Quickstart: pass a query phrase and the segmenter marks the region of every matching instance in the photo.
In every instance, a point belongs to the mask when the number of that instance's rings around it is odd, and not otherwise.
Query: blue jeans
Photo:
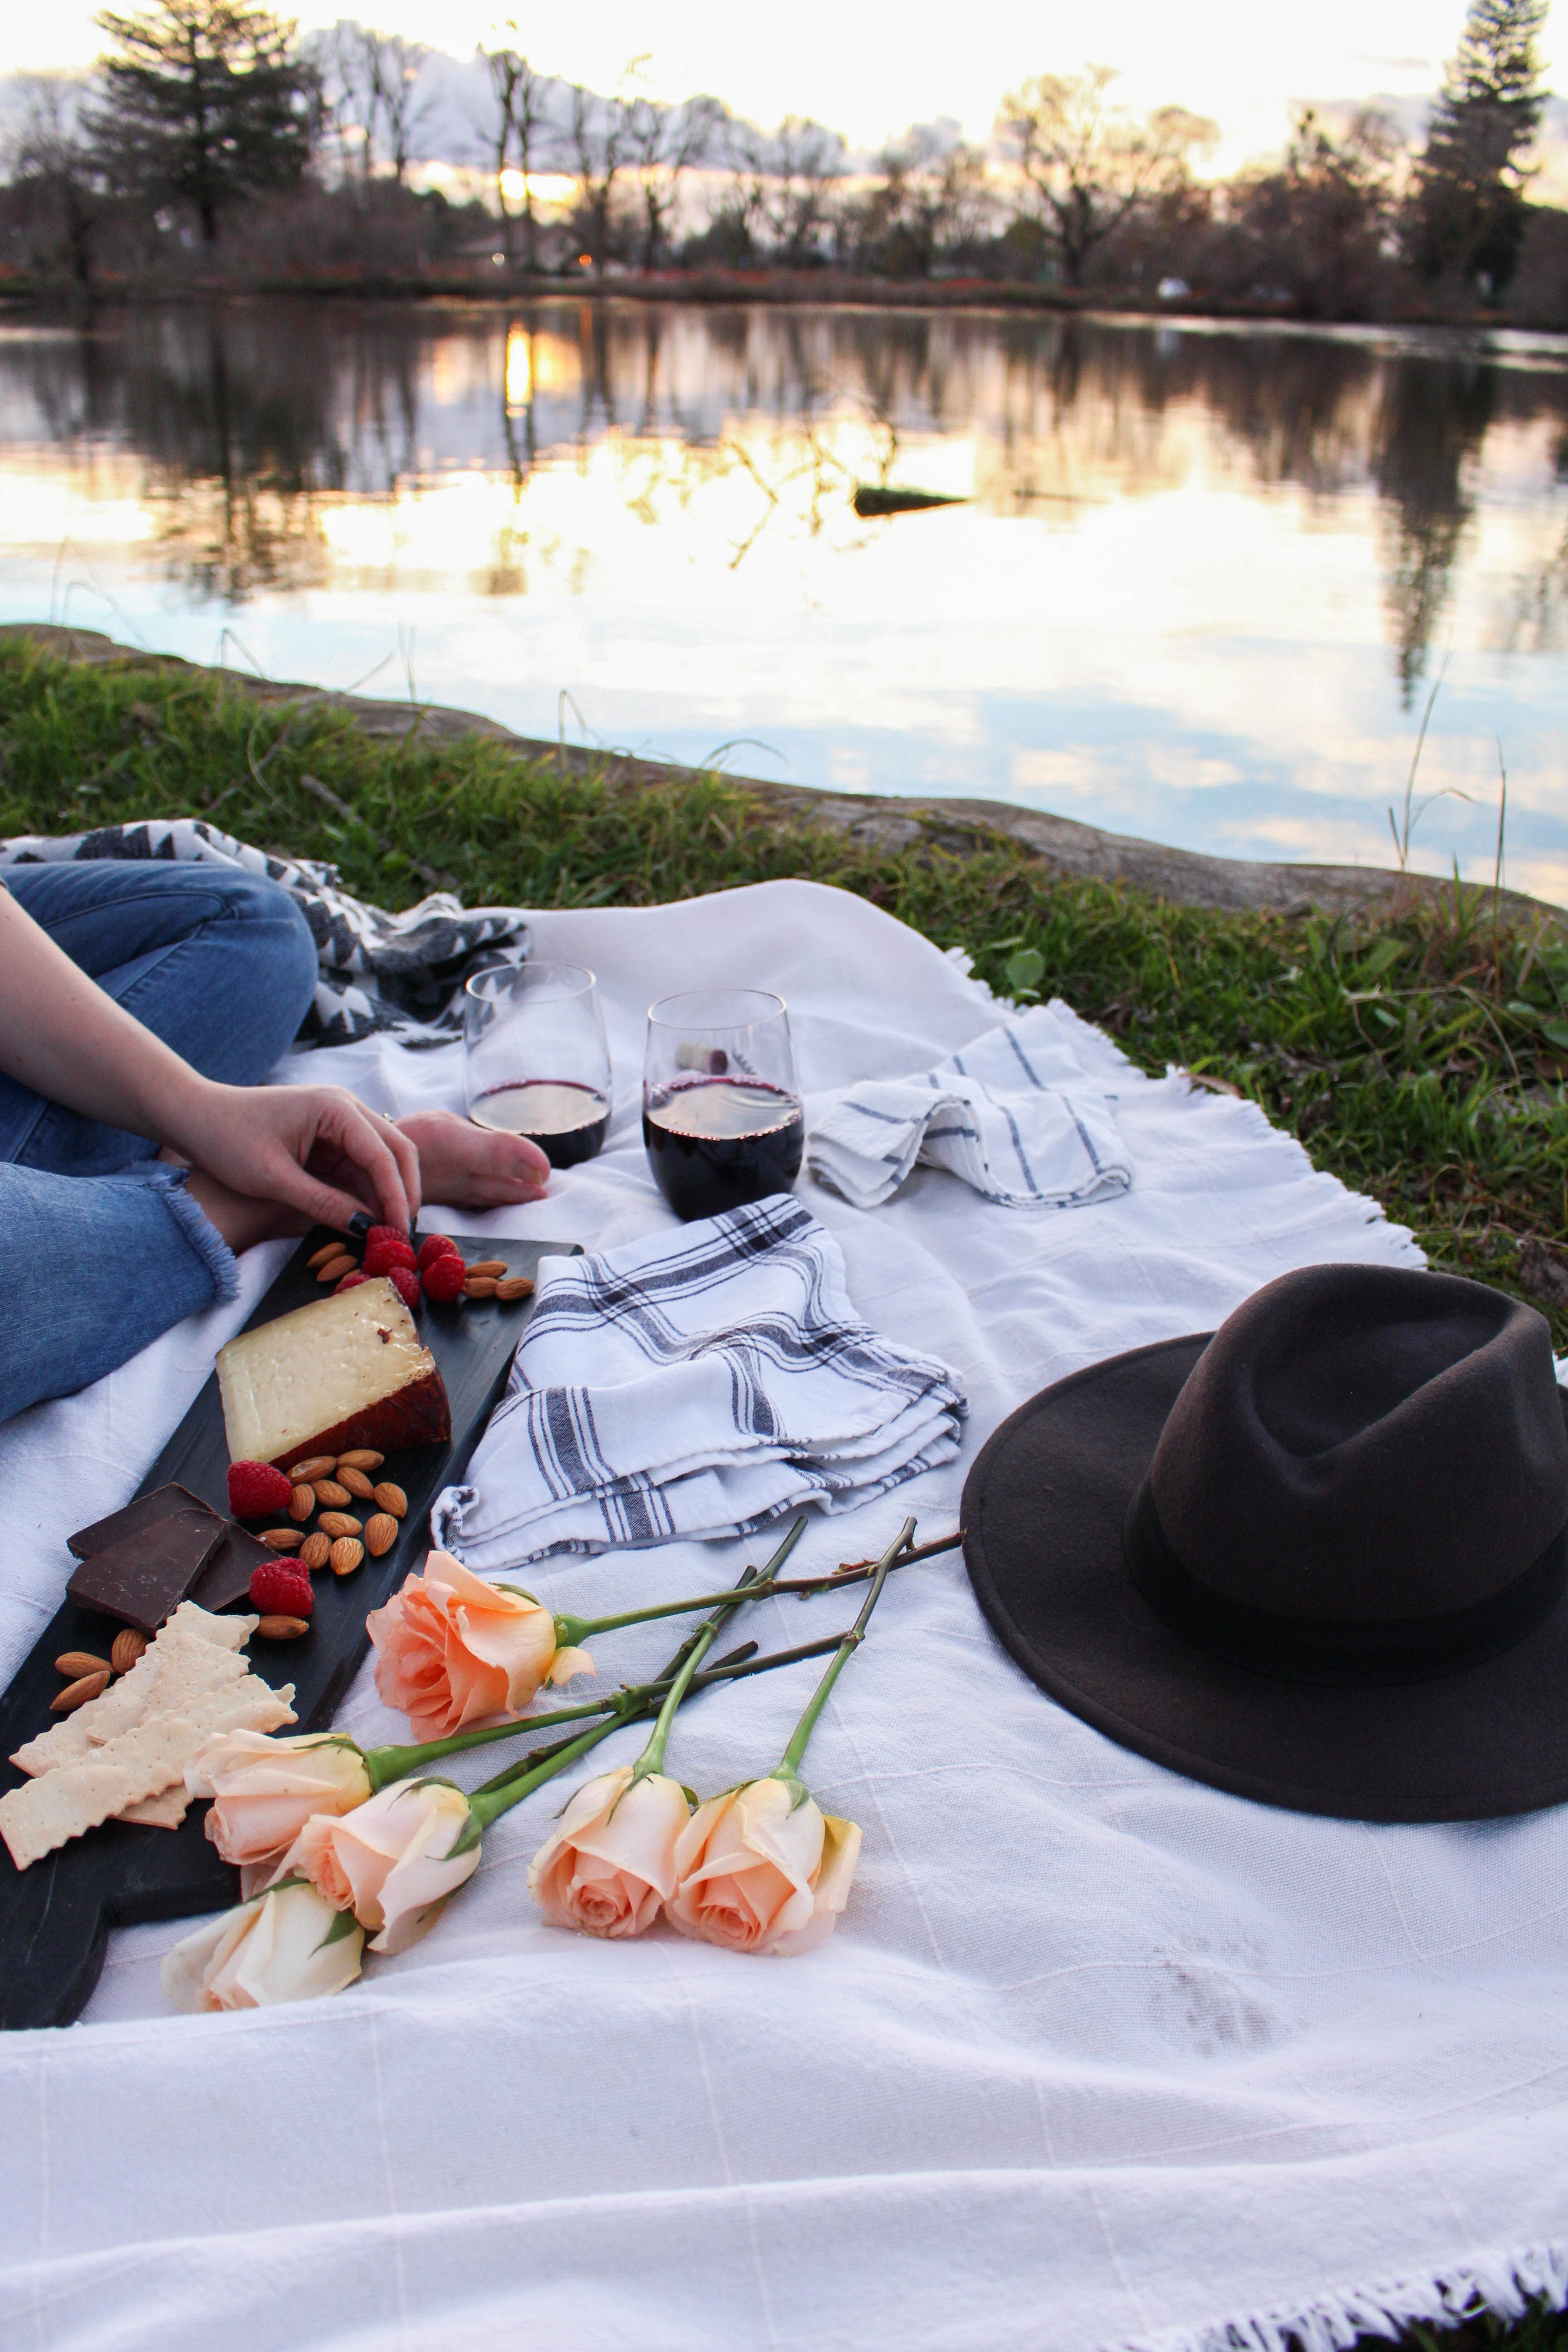
[[[180,1319],[236,1292],[237,1265],[226,1243],[185,1190],[185,1171],[157,1161],[157,1143],[80,1117],[0,1075],[0,1422],[42,1399],[74,1392],[117,1367]],[[243,1086],[263,1079],[296,1035],[314,992],[318,961],[308,922],[286,891],[262,877],[205,866],[105,860],[7,867],[4,878],[16,900],[107,993],[207,1077]]]

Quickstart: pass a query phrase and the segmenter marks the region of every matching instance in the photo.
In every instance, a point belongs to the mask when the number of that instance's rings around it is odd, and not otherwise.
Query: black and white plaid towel
[[[239,842],[204,821],[183,818],[108,827],[70,836],[17,836],[0,842],[0,867],[32,863],[107,858],[202,863],[239,867],[283,885],[305,913],[316,942],[320,970],[315,1001],[299,1037],[300,1045],[342,1045],[376,1033],[390,1033],[404,1045],[445,1045],[462,1033],[462,984],[471,971],[489,961],[521,959],[529,945],[528,925],[520,911],[505,908],[466,909],[451,893],[437,893],[396,915],[359,901],[342,888],[335,866],[278,856]]]
[[[815,1501],[829,1511],[859,1504],[956,1454],[965,1404],[945,1367],[877,1334],[853,1310],[839,1246],[794,1197],[783,1196],[592,1256],[543,1261],[535,1306],[504,1398],[473,1458],[468,1483],[439,1496],[432,1520],[437,1540],[480,1573],[508,1569],[549,1554],[749,1534],[778,1514]]]
[[[1057,1006],[1046,1004],[992,1029],[936,1068],[907,1078],[862,1082],[842,1090],[818,1113],[808,1140],[807,1160],[811,1172],[858,1208],[879,1207],[906,1181],[917,1163],[950,1171],[986,1198],[1009,1208],[1067,1208],[1114,1198],[1129,1190],[1134,1171],[1104,1087],[1085,1071]]]

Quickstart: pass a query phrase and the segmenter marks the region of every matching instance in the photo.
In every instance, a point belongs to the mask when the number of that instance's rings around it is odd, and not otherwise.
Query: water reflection
[[[1342,335],[1203,331],[1083,318],[542,304],[525,310],[258,303],[210,314],[136,310],[78,333],[13,331],[0,338],[0,443],[13,612],[66,539],[89,565],[81,592],[138,614],[155,642],[185,644],[204,610],[245,614],[276,648],[312,646],[313,671],[345,675],[371,627],[417,617],[427,649],[420,686],[537,723],[542,698],[599,682],[607,731],[695,752],[674,717],[675,675],[653,681],[657,640],[707,656],[710,676],[686,689],[693,724],[768,735],[805,779],[1020,795],[1149,832],[1298,854],[1310,800],[1315,855],[1380,855],[1345,803],[1390,791],[1411,708],[1444,649],[1475,656],[1458,701],[1506,697],[1531,719],[1523,822],[1568,875],[1568,828],[1555,845],[1568,568],[1568,362],[1540,341],[1484,350]],[[1289,736],[1271,668],[1349,744],[1337,793]],[[867,480],[963,494],[969,507],[889,524],[856,519],[854,488]],[[476,672],[475,610],[504,614],[510,665]],[[853,639],[859,680],[825,678]],[[575,635],[574,676],[542,668]]]

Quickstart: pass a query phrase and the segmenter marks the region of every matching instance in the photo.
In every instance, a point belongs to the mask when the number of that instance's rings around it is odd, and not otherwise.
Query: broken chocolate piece
[[[66,1590],[79,1605],[111,1615],[151,1636],[185,1597],[226,1538],[226,1523],[203,1507],[166,1516],[93,1554],[74,1571]]]
[[[215,1613],[239,1599],[247,1598],[251,1573],[256,1566],[275,1561],[278,1555],[252,1533],[237,1526],[229,1526],[223,1544],[205,1567],[188,1597],[205,1610]]]
[[[204,1514],[217,1517],[201,1499],[179,1485],[170,1484],[134,1498],[130,1504],[66,1538],[69,1551],[84,1561],[161,1520],[179,1512]]]

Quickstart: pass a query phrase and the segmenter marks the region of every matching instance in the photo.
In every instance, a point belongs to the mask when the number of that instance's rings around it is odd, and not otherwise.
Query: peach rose
[[[671,1922],[681,1933],[737,1950],[792,1955],[810,1949],[829,1936],[849,1894],[861,1843],[861,1830],[851,1822],[825,1815],[809,1796],[792,1807],[792,1790],[772,1777],[748,1784],[701,1804],[679,1839],[675,1856],[679,1885],[665,1908]]]
[[[543,1682],[564,1683],[575,1673],[595,1671],[586,1651],[557,1648],[553,1616],[536,1600],[486,1583],[445,1552],[435,1550],[381,1610],[369,1613],[366,1628],[378,1653],[374,1680],[384,1703],[407,1714],[417,1739],[439,1738],[492,1717],[525,1708]]]
[[[213,1799],[205,1829],[226,1862],[253,1868],[278,1862],[310,1816],[345,1812],[369,1800],[373,1789],[361,1752],[352,1741],[316,1735],[279,1739],[243,1729],[216,1736],[186,1769],[185,1784],[194,1797]]]
[[[633,1769],[627,1765],[594,1779],[574,1793],[552,1836],[535,1856],[529,1872],[529,1890],[551,1922],[606,1937],[634,1937],[649,1927],[676,1886],[676,1843],[690,1817],[690,1807],[682,1786],[662,1774],[650,1774],[633,1784]]]
[[[364,1933],[309,1885],[296,1884],[276,1888],[233,1909],[180,1941],[164,1956],[160,1971],[163,1990],[177,2009],[193,2012],[245,2009],[326,1995],[342,1990],[360,1974]]]
[[[459,1855],[451,1851],[470,1819],[468,1798],[449,1783],[434,1780],[394,1784],[343,1817],[319,1817],[307,1822],[280,1864],[283,1875],[297,1873],[339,1910],[353,1912],[363,1928],[377,1930],[369,1948],[378,1952],[397,1953],[419,1939],[434,1924],[447,1898],[478,1867],[481,1849],[477,1839]]]

